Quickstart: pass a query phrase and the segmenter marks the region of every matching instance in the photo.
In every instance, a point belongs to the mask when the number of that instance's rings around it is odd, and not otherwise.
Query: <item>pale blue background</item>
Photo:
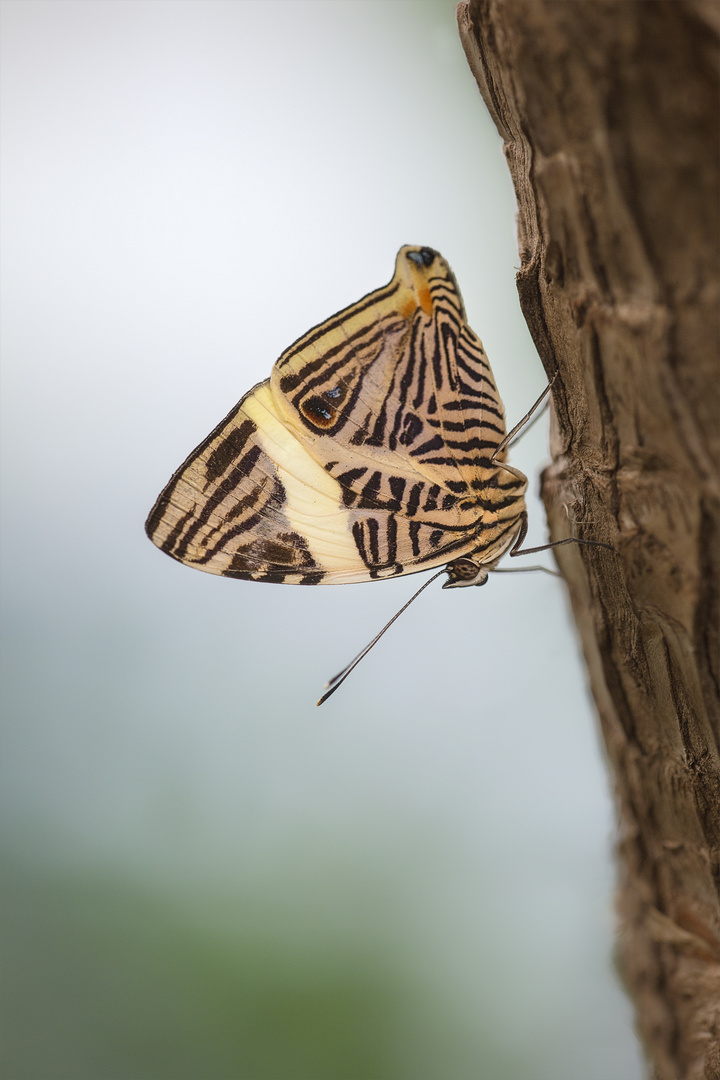
[[[143,519],[172,471],[298,334],[391,277],[396,251],[404,242],[436,246],[453,265],[513,424],[541,392],[545,378],[517,306],[513,195],[501,147],[462,55],[451,2],[10,1],[3,4],[4,691],[2,812],[5,867],[4,1076],[9,1080],[371,1080],[638,1080],[641,1070],[628,1007],[612,969],[614,821],[595,723],[562,583],[544,575],[497,576],[483,590],[427,591],[326,707],[313,707],[324,682],[371,637],[423,579],[329,589],[278,588],[196,574],[160,555],[143,536]],[[541,423],[513,453],[535,491],[546,452],[547,428]],[[545,538],[542,508],[531,500],[531,542]]]

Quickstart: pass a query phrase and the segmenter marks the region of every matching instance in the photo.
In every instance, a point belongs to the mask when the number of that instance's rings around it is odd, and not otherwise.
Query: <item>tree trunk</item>
[[[713,0],[469,0],[458,6],[460,32],[471,69],[501,135],[517,195],[521,269],[517,276],[521,306],[548,375],[559,373],[553,385],[552,465],[544,472],[542,488],[553,540],[573,535],[612,543],[617,556],[598,548],[562,547],[557,558],[567,581],[611,766],[621,825],[619,856],[620,967],[637,1012],[638,1029],[659,1080],[696,1080],[720,1077],[720,702],[719,689],[720,433],[718,337],[720,168],[718,75],[720,8]]]

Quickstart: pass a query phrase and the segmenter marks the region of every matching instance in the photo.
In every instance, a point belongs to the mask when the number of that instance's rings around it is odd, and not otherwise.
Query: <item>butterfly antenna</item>
[[[445,566],[429,578],[395,614],[381,630],[362,650],[351,662],[336,675],[327,682],[325,692],[316,704],[321,705],[337,690],[354,669],[398,618],[419,596],[430,584],[446,571]]]

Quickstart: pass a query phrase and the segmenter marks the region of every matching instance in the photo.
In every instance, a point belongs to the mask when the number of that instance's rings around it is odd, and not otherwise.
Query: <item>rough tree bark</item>
[[[619,850],[620,967],[636,1008],[638,1029],[658,1079],[705,1080],[720,1076],[720,726],[718,614],[720,544],[720,432],[718,339],[720,166],[718,88],[720,9],[714,0],[468,0],[457,7],[460,31],[470,68],[503,139],[519,207],[520,303],[548,375],[560,371],[553,388],[552,464],[542,477],[552,539],[560,539],[575,522],[578,536],[611,542],[619,556],[598,549],[560,548],[558,553],[580,633],[614,782],[621,827]]]

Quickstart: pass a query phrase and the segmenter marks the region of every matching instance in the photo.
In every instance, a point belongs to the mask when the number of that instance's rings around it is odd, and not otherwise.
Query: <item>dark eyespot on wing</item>
[[[301,403],[300,409],[306,419],[316,427],[321,429],[325,429],[331,427],[334,421],[336,414],[336,410],[319,396],[314,396],[307,399]]]

